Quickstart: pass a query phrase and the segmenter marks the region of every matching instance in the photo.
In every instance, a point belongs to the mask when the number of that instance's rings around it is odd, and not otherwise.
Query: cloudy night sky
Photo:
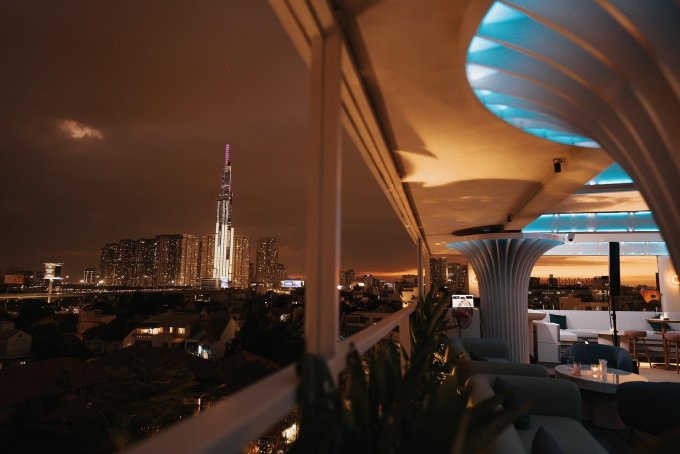
[[[65,262],[66,273],[80,275],[84,267],[99,265],[99,248],[108,242],[167,233],[214,233],[215,213],[225,143],[231,143],[233,171],[234,223],[237,234],[279,237],[280,259],[294,276],[304,274],[305,214],[305,155],[308,151],[309,73],[266,1],[207,1],[197,8],[190,2],[160,2],[18,1],[0,3],[0,100],[0,162],[3,169],[1,210],[3,218],[0,240],[0,270],[13,266],[37,270],[48,257]],[[343,266],[381,274],[406,272],[415,268],[415,249],[358,154],[347,140],[345,166]]]
[[[99,267],[100,248],[107,242],[174,233],[214,233],[215,213],[225,143],[231,143],[234,195],[233,220],[236,233],[250,236],[253,243],[261,236],[279,237],[280,259],[295,276],[304,275],[305,213],[305,156],[308,150],[309,72],[265,0],[203,1],[199,3],[174,1],[120,1],[114,2],[5,0],[0,3],[0,143],[1,189],[0,273],[8,267],[39,269],[43,261],[53,259],[65,262],[65,272],[79,277],[85,267]],[[355,149],[345,139],[342,267],[389,278],[415,270],[415,248]],[[539,274],[560,274],[560,261],[550,258]],[[589,276],[607,274],[606,262],[601,271]],[[600,259],[592,261],[598,271]]]

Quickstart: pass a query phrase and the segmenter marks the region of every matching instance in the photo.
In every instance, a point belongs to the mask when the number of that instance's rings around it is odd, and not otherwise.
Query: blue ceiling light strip
[[[633,183],[632,178],[621,168],[619,164],[615,163],[598,175],[586,183],[586,186],[588,186],[618,184],[629,184]]]
[[[638,211],[635,212],[576,213],[545,214],[526,226],[521,232],[528,233],[608,233],[631,232],[658,232],[659,230],[650,211]]]
[[[569,242],[556,247],[545,253],[544,255],[557,256],[609,256],[609,242]],[[668,256],[668,251],[665,242],[620,242],[620,255],[625,256]]]
[[[526,39],[524,35],[531,30],[542,26],[523,13],[500,2],[495,2],[484,17],[468,49],[466,69],[468,80],[476,96],[486,108],[509,124],[535,136],[555,142],[576,147],[599,148],[599,144],[591,139],[576,133],[556,119],[545,114],[526,109],[528,103],[508,95],[484,88],[489,80],[501,72],[489,62],[500,61],[504,58],[511,58],[514,51],[501,43],[511,43],[515,40]]]

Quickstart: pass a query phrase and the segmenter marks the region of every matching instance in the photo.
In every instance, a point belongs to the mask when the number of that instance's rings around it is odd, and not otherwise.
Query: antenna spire
[[[225,165],[229,163],[230,161],[230,145],[228,144],[226,144],[225,149]]]

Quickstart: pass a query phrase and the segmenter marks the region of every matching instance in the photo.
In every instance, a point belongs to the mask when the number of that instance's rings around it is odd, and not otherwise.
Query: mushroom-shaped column
[[[466,256],[476,273],[480,292],[480,312],[483,336],[504,339],[510,347],[510,359],[516,362],[529,362],[528,329],[527,323],[528,311],[528,290],[530,274],[537,260],[548,250],[563,243],[564,239],[561,235],[543,234],[500,233],[496,234],[466,236],[446,246],[458,250]]]

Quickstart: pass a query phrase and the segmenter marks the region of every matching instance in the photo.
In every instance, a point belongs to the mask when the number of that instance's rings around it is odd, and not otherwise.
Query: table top
[[[643,381],[641,382],[647,382],[646,378],[633,373],[612,368],[608,368],[607,374],[605,375],[595,373],[589,369],[589,365],[585,365],[582,369],[580,377],[573,375],[572,370],[566,365],[562,365],[555,366],[555,371],[556,377],[571,380],[582,389],[608,394],[615,394],[617,386],[622,383]]]
[[[661,319],[655,318],[651,318],[649,319],[645,319],[650,322],[667,323],[680,323],[680,320],[668,319]]]

